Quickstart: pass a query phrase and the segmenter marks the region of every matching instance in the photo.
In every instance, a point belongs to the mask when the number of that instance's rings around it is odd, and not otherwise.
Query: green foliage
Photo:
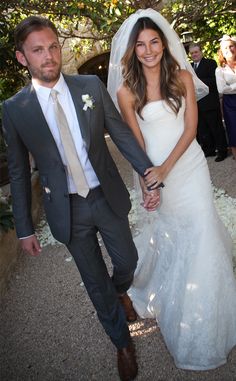
[[[2,104],[0,101],[0,164],[1,162],[2,161],[6,161],[7,159],[6,160],[7,153],[7,149],[5,141],[3,136],[2,123]]]
[[[14,221],[11,204],[11,197],[9,196],[2,196],[2,194],[0,194],[0,228],[4,231],[6,232],[11,229],[14,229]]]
[[[0,12],[0,101],[4,100],[10,96],[24,84],[24,74],[25,70],[18,64],[15,58],[14,47],[14,39],[13,32],[16,25],[21,19],[21,14],[17,11],[13,11],[9,12],[3,11],[5,12]],[[3,4],[1,2],[0,7],[1,8]]]
[[[177,1],[171,0],[162,11],[162,14],[170,20],[173,24],[174,28],[180,37],[185,32],[190,31],[192,35],[192,40],[195,42],[200,42],[206,57],[216,58],[216,54],[219,47],[219,39],[224,35],[222,34],[236,35],[236,16],[235,0],[198,0],[196,3],[189,0]]]
[[[6,157],[6,146],[3,136],[2,128],[0,128],[0,159],[1,161],[3,157]]]

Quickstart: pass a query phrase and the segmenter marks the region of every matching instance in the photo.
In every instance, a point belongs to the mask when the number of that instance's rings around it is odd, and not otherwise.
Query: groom
[[[3,104],[3,126],[8,149],[8,160],[16,230],[23,250],[34,256],[38,255],[41,250],[40,245],[34,233],[31,214],[31,180],[28,156],[30,151],[36,162],[43,190],[43,199],[47,219],[54,237],[65,244],[74,258],[88,293],[97,311],[98,318],[117,349],[119,374],[121,379],[127,381],[135,378],[137,371],[135,353],[126,320],[132,321],[137,319],[126,291],[131,285],[138,256],[132,239],[127,216],[131,206],[128,192],[110,155],[104,137],[105,128],[117,146],[141,176],[152,164],[138,144],[127,126],[121,119],[104,86],[96,76],[69,76],[61,74],[61,51],[56,28],[48,19],[32,16],[23,20],[15,29],[16,56],[19,63],[28,68],[32,78],[32,82]],[[101,254],[97,238],[99,230],[114,267],[112,279],[109,275]],[[151,195],[146,191],[144,198],[146,208],[150,210],[158,205],[158,192],[154,190]]]

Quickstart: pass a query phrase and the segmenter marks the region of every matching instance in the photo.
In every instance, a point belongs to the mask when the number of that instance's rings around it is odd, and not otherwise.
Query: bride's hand
[[[147,188],[144,192],[143,190],[143,201],[142,206],[148,211],[155,211],[158,207],[160,203],[160,191],[159,189],[155,189],[151,191],[148,191]]]
[[[165,177],[165,175],[164,170],[162,166],[154,166],[156,167],[147,168],[144,174],[144,180],[147,187],[151,189],[154,189],[158,187],[163,186],[163,181]]]

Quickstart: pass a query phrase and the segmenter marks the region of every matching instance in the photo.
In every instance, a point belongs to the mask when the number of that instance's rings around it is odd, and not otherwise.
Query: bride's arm
[[[181,136],[174,148],[171,152],[167,159],[163,162],[161,166],[151,168],[146,170],[146,173],[150,173],[146,177],[146,183],[148,187],[155,182],[158,178],[158,184],[164,180],[175,164],[189,146],[196,136],[198,116],[197,103],[196,103],[194,87],[192,78],[191,74],[187,71],[181,69],[180,75],[186,89],[186,106],[184,118],[184,131]]]
[[[118,104],[120,109],[121,114],[124,120],[128,125],[142,148],[145,150],[145,145],[143,137],[136,117],[134,105],[134,98],[132,94],[129,89],[122,85],[118,90],[117,95]],[[139,175],[139,179],[142,190],[144,191],[145,186],[143,178]]]
[[[132,93],[131,93],[129,89],[122,85],[118,90],[117,94],[117,98],[121,113],[122,116],[124,120],[128,125],[142,148],[145,150],[145,145],[143,137],[136,117],[134,103],[134,97]]]
[[[124,120],[129,126],[140,145],[145,152],[145,144],[136,116],[134,104],[134,98],[132,94],[129,89],[122,85],[118,90],[117,95],[118,104],[120,109],[121,114]],[[144,204],[143,206],[149,210],[155,210],[159,203],[160,192],[156,190],[155,194],[147,190],[144,180],[140,175],[139,180],[142,191]]]

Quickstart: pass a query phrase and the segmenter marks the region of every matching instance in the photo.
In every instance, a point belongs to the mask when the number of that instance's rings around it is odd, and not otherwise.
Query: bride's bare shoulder
[[[122,102],[123,101],[130,103],[133,103],[134,101],[134,96],[130,89],[126,86],[123,84],[118,88],[117,95],[118,101]]]
[[[179,76],[183,83],[184,81],[185,85],[187,83],[191,80],[192,80],[192,76],[190,72],[184,69],[180,69],[182,70],[179,70]]]

